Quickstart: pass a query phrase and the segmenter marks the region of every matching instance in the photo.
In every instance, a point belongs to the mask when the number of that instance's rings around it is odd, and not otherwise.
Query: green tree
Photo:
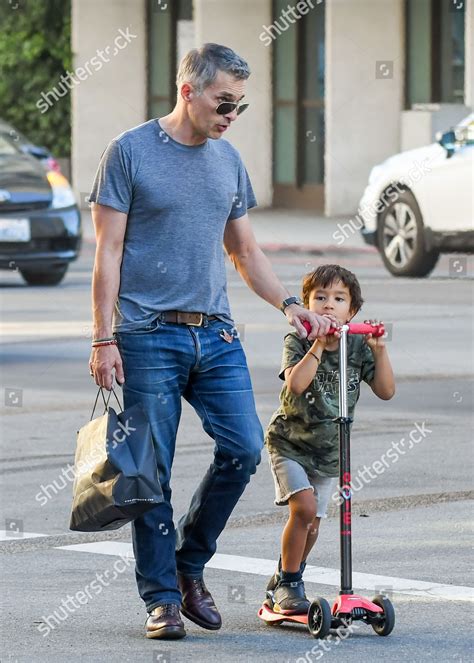
[[[71,13],[70,0],[0,0],[0,117],[13,125],[33,142],[48,148],[58,157],[70,156],[70,93],[56,101],[43,115],[36,105],[42,92],[46,92],[59,83],[60,76],[71,69],[72,56],[71,49]]]

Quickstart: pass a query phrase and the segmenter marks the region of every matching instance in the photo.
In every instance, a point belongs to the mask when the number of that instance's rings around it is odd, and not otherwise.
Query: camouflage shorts
[[[303,467],[297,461],[293,460],[274,452],[269,452],[270,466],[274,480],[275,486],[275,504],[279,506],[287,505],[290,497],[294,494],[306,489],[312,489],[314,493],[317,506],[316,516],[322,518],[326,518],[328,505],[332,494],[337,486],[338,477],[323,477],[315,474],[310,476]]]

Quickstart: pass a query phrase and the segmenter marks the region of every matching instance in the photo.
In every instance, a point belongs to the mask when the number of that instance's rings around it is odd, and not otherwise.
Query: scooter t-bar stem
[[[339,344],[339,416],[337,420],[339,427],[339,488],[341,501],[340,506],[340,543],[341,565],[341,594],[352,594],[352,554],[351,541],[352,537],[351,520],[351,487],[350,483],[351,477],[350,454],[350,427],[352,420],[348,415],[347,390],[347,336],[349,332],[349,325],[346,324],[339,328],[340,335]]]

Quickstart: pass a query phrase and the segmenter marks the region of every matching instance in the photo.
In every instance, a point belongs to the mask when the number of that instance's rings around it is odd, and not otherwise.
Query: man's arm
[[[93,273],[92,288],[93,339],[112,337],[112,320],[115,303],[117,299],[120,282],[120,272],[123,250],[123,245],[127,220],[127,214],[118,211],[108,206],[92,203],[92,216],[97,242]],[[115,345],[92,348],[89,366],[94,375],[96,384],[110,390],[113,382],[113,369],[115,369],[117,381],[122,383],[124,379],[122,363],[119,351]]]
[[[229,257],[234,266],[244,280],[253,291],[266,301],[279,309],[284,299],[288,297],[289,293],[279,280],[273,270],[269,261],[256,242],[247,213],[240,218],[227,221],[224,236],[224,246]],[[331,322],[327,317],[320,316],[297,304],[292,304],[285,309],[285,315],[301,337],[307,337],[312,341],[317,336],[325,335],[329,329]],[[312,332],[308,335],[302,324],[303,319],[309,321],[312,327]]]

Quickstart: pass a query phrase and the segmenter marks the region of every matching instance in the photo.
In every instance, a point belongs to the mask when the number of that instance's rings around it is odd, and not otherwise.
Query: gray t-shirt
[[[121,268],[119,293],[114,313],[113,331],[132,331],[150,324],[162,311],[173,310],[205,313],[232,322],[227,292],[223,237],[227,220],[241,218],[256,202],[249,177],[237,150],[226,139],[210,140],[198,146],[186,146],[175,141],[164,132],[156,118],[121,134],[110,143],[102,156],[90,196],[90,201],[109,206],[128,215]]]

